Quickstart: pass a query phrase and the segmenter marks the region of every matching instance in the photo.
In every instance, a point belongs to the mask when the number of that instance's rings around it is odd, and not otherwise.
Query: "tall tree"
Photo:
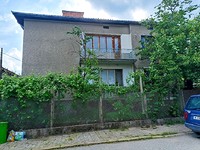
[[[184,81],[191,79],[191,80],[195,81],[200,79],[200,74],[199,76],[200,68],[200,41],[199,43],[200,35],[200,20],[198,15],[194,16],[193,13],[200,7],[197,5],[193,5],[191,0],[162,0],[162,2],[156,7],[157,11],[154,16],[148,19],[143,22],[148,28],[151,28],[151,32],[152,38],[148,38],[144,44],[144,48],[141,48],[140,54],[146,58],[150,59],[150,73],[149,77],[150,83],[150,90],[156,93],[166,94],[170,92],[175,92],[183,87]]]

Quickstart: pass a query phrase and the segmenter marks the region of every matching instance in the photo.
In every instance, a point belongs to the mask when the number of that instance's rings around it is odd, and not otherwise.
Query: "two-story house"
[[[102,67],[101,76],[103,81],[109,84],[114,84],[126,86],[126,79],[129,73],[147,66],[147,64],[140,60],[138,55],[136,57],[137,49],[140,45],[141,36],[142,37],[149,34],[149,31],[137,21],[119,20],[94,19],[90,18],[83,18],[84,13],[82,12],[63,11],[63,16],[47,15],[26,13],[16,12],[12,12],[18,22],[24,31],[23,50],[22,71],[22,75],[37,74],[44,74],[48,72],[64,72],[68,73],[79,65],[80,61],[80,57],[79,53],[80,47],[76,42],[72,35],[67,34],[67,32],[72,31],[73,27],[77,26],[86,34],[93,37],[87,44],[87,47],[94,50],[98,57],[100,69]]]

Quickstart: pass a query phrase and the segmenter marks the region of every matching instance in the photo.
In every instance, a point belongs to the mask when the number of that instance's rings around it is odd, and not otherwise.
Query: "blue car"
[[[190,129],[194,132],[198,134],[200,134],[200,94],[198,95],[192,95],[187,102],[186,106],[185,107],[184,112],[185,126]]]

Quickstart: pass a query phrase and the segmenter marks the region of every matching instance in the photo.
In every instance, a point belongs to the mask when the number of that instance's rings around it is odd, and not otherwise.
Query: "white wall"
[[[132,49],[131,34],[122,34],[121,37],[121,45],[122,53],[130,53],[130,52]]]

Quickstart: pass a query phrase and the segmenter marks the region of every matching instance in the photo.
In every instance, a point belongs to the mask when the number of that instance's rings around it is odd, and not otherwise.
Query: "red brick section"
[[[84,12],[68,11],[62,10],[63,17],[64,16],[70,17],[83,18],[84,14]]]

